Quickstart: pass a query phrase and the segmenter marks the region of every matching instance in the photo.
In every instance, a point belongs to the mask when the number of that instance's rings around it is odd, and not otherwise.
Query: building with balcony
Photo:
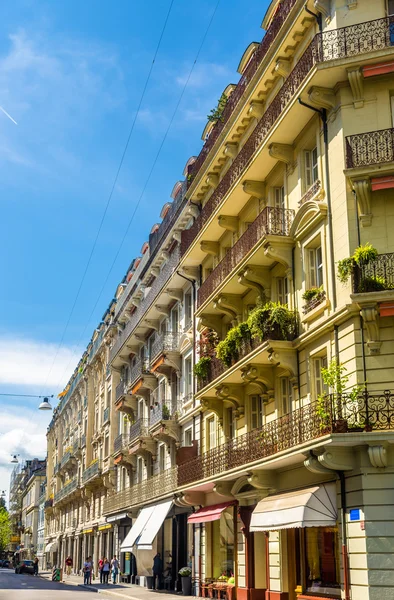
[[[177,183],[146,243],[116,290],[114,302],[77,368],[48,433],[48,544],[65,554],[71,552],[78,567],[86,554],[120,553],[122,574],[139,576],[140,585],[151,572],[153,555],[161,552],[167,585],[179,590],[178,568],[191,565],[197,595],[245,600],[287,600],[392,597],[394,585],[387,565],[392,565],[391,530],[393,526],[394,358],[394,247],[389,232],[394,213],[393,107],[394,83],[394,3],[390,0],[272,0],[263,21],[264,38],[247,46],[238,66],[239,83],[225,87],[225,106],[219,120],[205,125],[201,154],[186,161],[184,180]],[[81,415],[81,428],[72,427],[72,415]],[[136,557],[136,572],[132,570],[131,553]]]
[[[20,542],[17,546],[15,560],[32,559],[41,553],[41,545],[43,541],[43,524],[40,518],[40,508],[43,502],[43,487],[45,486],[46,474],[46,460],[33,459],[31,460],[26,460],[19,472],[23,475],[20,479],[20,512],[21,518],[19,526],[19,530]]]

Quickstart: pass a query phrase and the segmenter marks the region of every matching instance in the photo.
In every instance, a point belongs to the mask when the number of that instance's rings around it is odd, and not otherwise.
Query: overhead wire
[[[217,0],[216,4],[209,21],[195,58],[193,62],[170,120],[157,152],[141,193],[135,206],[119,246],[93,308],[85,326],[78,345],[80,345],[101,298],[104,292],[110,276],[115,265],[134,219],[151,178],[156,165],[169,132],[174,121],[175,117],[188,85],[208,34],[219,5],[221,0]],[[63,375],[62,380],[71,363],[71,359]]]
[[[124,161],[134,129],[147,88],[161,44],[169,19],[175,0],[171,0],[156,48],[148,73],[134,118],[132,122],[126,142],[116,173],[105,207],[85,268],[69,315],[58,346],[54,355],[52,363],[45,382],[44,387],[46,387],[56,361],[60,350],[63,345],[65,336],[69,326],[87,274],[105,220]]]

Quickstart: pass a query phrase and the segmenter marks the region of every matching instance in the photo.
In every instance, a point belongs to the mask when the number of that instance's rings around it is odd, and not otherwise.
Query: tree
[[[2,496],[0,496],[0,508],[2,508],[6,509],[6,502],[4,497]]]
[[[11,531],[11,526],[9,514],[5,507],[0,506],[0,554],[4,552],[10,541]]]

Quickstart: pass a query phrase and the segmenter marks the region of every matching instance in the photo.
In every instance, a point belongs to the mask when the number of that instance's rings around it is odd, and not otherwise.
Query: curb
[[[109,590],[105,588],[99,589],[96,587],[89,585],[86,586],[83,584],[73,582],[71,581],[63,580],[57,583],[69,585],[75,587],[80,587],[80,588],[101,594],[105,594],[117,597],[125,598],[129,600],[141,600],[140,598],[132,596],[128,594],[121,593],[120,591],[115,591]],[[39,574],[38,576],[43,580],[51,582],[52,580],[45,576]]]

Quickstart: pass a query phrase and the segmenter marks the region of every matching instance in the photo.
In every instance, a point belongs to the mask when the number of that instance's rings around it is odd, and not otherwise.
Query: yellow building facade
[[[226,88],[221,114],[204,128],[202,152],[185,164],[184,180],[177,182],[139,257],[132,263],[96,335],[103,335],[99,352],[87,348],[48,434],[48,489],[52,485],[53,502],[47,509],[47,550],[73,555],[78,569],[85,555],[120,554],[122,578],[149,585],[154,554],[162,554],[162,586],[180,590],[179,568],[190,566],[197,595],[245,600],[363,599],[392,598],[394,587],[393,503],[394,353],[394,246],[389,233],[394,216],[393,89],[394,85],[394,3],[383,0],[273,0],[263,20],[264,40],[249,45],[239,63],[240,82]],[[78,443],[84,434],[86,447]]]

